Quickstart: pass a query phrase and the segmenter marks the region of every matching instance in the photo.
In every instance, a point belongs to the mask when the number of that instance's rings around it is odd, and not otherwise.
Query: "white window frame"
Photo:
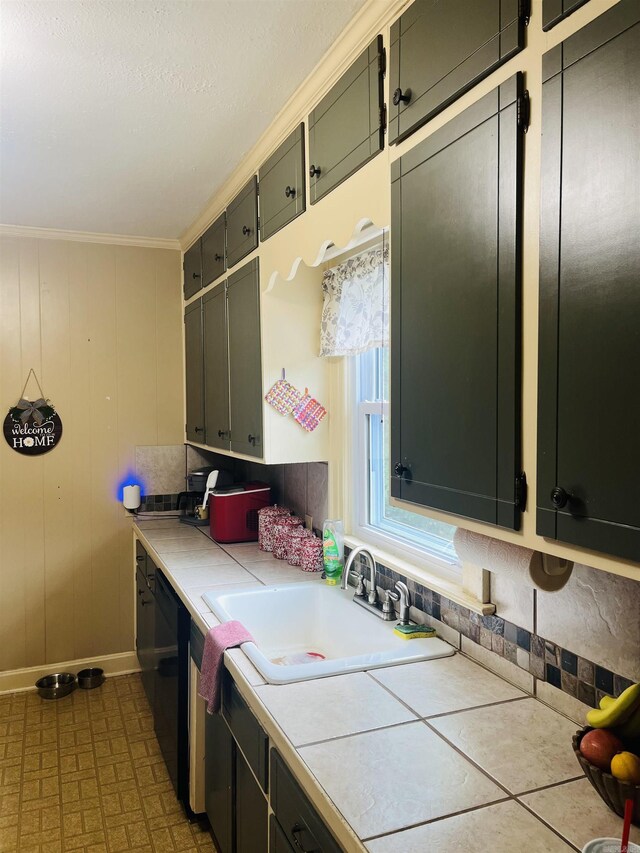
[[[356,538],[374,546],[382,551],[444,580],[461,586],[463,582],[463,570],[459,560],[446,558],[372,525],[369,522],[369,424],[368,419],[370,415],[389,417],[389,402],[365,401],[358,403],[353,399],[359,387],[357,357],[351,357],[347,369],[351,372],[347,385],[352,391],[353,395],[350,408],[351,415],[351,439],[353,451],[352,457],[351,480],[354,485],[351,497],[352,515],[352,533]]]

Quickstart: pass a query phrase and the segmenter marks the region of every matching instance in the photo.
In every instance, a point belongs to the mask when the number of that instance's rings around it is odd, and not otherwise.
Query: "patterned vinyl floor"
[[[55,701],[42,700],[33,692],[0,695],[0,853],[60,853],[64,851],[111,853],[116,851],[210,853],[215,850],[208,832],[187,820],[175,797],[153,730],[151,713],[138,675],[109,678],[99,689],[77,690],[69,696]]]

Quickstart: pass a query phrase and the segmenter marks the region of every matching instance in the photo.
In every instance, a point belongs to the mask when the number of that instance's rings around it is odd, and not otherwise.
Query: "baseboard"
[[[121,675],[139,671],[140,669],[135,651],[121,653],[50,664],[27,668],[0,672],[0,694],[33,689],[37,679],[45,675],[58,672],[69,672],[76,673],[83,668],[92,667],[101,667],[108,676]]]

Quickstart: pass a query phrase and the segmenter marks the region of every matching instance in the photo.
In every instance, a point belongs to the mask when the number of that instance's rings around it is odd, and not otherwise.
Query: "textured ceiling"
[[[176,238],[195,218],[360,7],[362,0],[61,0],[0,0],[0,222],[7,224],[169,238]]]

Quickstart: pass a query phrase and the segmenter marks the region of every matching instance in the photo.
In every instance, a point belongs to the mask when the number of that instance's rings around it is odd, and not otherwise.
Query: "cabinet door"
[[[548,31],[560,21],[581,6],[585,4],[588,0],[543,0],[542,19],[543,30]]]
[[[202,250],[202,279],[204,288],[221,276],[226,268],[225,248],[226,236],[226,217],[224,212],[207,230],[201,238]]]
[[[268,810],[266,798],[251,771],[240,750],[236,748],[235,755],[236,764],[235,809],[236,853],[267,853],[268,847]]]
[[[199,240],[185,252],[183,260],[183,266],[184,282],[183,287],[185,300],[190,298],[202,288],[202,268],[201,241]]]
[[[221,283],[203,297],[204,335],[204,358],[205,420],[207,444],[212,447],[229,449],[229,393],[226,283]]]
[[[233,804],[234,794],[234,778],[235,746],[230,731],[220,714],[211,715],[207,714],[205,724],[205,806],[218,849],[222,853],[231,853],[235,850],[233,826],[234,812]]]
[[[203,335],[202,312],[202,300],[198,299],[185,309],[185,358],[186,380],[186,430],[187,440],[205,443],[204,416],[203,369]]]
[[[310,196],[312,205],[360,168],[384,147],[383,102],[383,50],[382,37],[378,36],[350,67],[311,113],[309,117]]]
[[[392,165],[392,204],[391,465],[391,495],[403,500],[514,529],[518,529],[521,513],[515,484],[520,471],[520,222],[523,129],[519,128],[517,115],[524,113],[523,75],[516,75],[495,89]]]
[[[258,260],[254,259],[228,278],[228,319],[230,398],[231,450],[258,457],[262,455],[262,390],[259,291],[259,275]]]
[[[287,138],[259,170],[260,226],[260,239],[264,241],[305,211],[306,185],[304,170],[304,124],[300,124]]]
[[[640,285],[640,7],[637,0],[624,0],[544,56],[542,149],[537,532],[544,536],[633,560],[640,559],[640,370]]]
[[[258,246],[258,188],[256,175],[250,180],[229,205],[226,212],[227,220],[227,244],[226,248],[227,260],[227,267],[231,268]]]
[[[390,71],[389,142],[398,142],[435,115],[496,68],[524,47],[524,32],[527,4],[514,0],[450,0],[442,3],[430,0],[416,0],[391,28]]]

